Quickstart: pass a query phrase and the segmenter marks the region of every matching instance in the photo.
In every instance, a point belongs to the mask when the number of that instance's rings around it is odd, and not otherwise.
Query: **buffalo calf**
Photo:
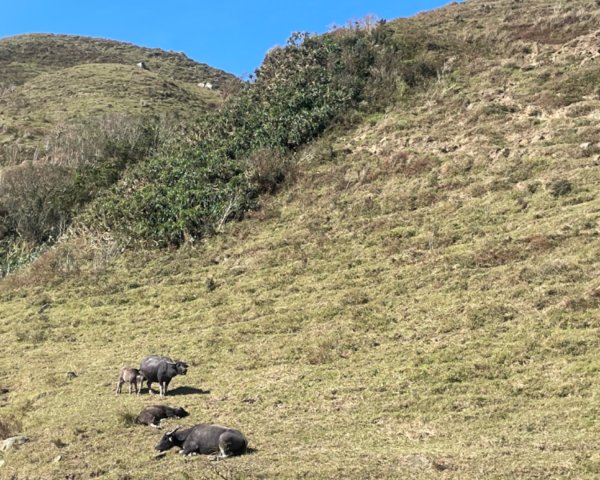
[[[143,376],[139,370],[135,368],[123,367],[120,371],[119,377],[116,390],[117,394],[121,393],[123,383],[128,382],[129,384],[129,394],[133,393],[132,392],[132,386],[137,394],[141,393],[140,392],[143,380]]]
[[[162,419],[169,418],[180,418],[188,416],[189,414],[186,410],[181,407],[173,407],[162,405],[153,405],[144,408],[136,418],[136,423],[148,425],[156,428],[160,428],[160,423]]]

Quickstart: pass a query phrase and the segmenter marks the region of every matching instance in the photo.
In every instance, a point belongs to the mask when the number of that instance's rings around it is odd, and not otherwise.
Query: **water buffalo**
[[[133,387],[137,395],[139,394],[141,389],[141,385],[143,381],[142,375],[138,369],[127,367],[123,367],[120,371],[119,377],[116,390],[117,394],[121,393],[123,383],[128,382],[129,384],[129,394],[131,394]]]
[[[171,431],[164,434],[160,441],[154,448],[160,452],[163,452],[175,446],[181,448],[179,453],[183,455],[198,454],[217,454],[219,458],[225,458],[231,456],[240,455],[245,453],[247,449],[247,440],[240,431],[216,425],[199,424],[189,428],[181,430],[178,427]]]
[[[139,369],[147,382],[149,392],[152,393],[151,384],[157,381],[159,382],[160,393],[161,397],[166,395],[168,386],[172,378],[178,375],[186,375],[188,366],[185,362],[175,361],[167,357],[152,355],[144,358],[142,361]]]
[[[162,405],[153,405],[144,408],[136,418],[136,423],[148,425],[156,428],[160,428],[160,423],[162,419],[169,418],[180,418],[188,416],[189,414],[186,410],[181,407],[173,407]]]

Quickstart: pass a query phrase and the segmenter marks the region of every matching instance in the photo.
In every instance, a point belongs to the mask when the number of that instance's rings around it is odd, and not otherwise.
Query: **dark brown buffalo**
[[[153,405],[144,408],[136,418],[136,423],[152,426],[159,429],[161,420],[168,418],[180,418],[188,416],[189,414],[186,410],[181,407],[173,407],[162,405]]]

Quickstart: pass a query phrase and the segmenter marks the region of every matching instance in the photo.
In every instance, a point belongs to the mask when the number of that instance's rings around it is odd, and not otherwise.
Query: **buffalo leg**
[[[196,451],[192,451],[188,450],[184,447],[179,452],[180,454],[184,456],[193,455],[197,455],[197,453]]]
[[[162,397],[166,396],[167,391],[169,383],[169,380],[165,381],[159,381],[160,389],[160,394]]]
[[[219,447],[220,453],[221,454],[217,456],[217,458],[224,459],[230,456],[227,454],[223,446],[221,444]]]
[[[160,422],[160,420],[157,422],[156,418],[152,418],[154,419],[149,423],[149,426],[159,429],[161,429]]]

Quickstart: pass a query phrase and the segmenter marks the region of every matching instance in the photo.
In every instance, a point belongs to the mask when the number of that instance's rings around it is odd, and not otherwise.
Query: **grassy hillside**
[[[0,283],[0,385],[9,390],[0,397],[0,434],[27,434],[32,442],[3,455],[2,478],[162,478],[167,471],[171,478],[528,478],[597,478],[600,473],[597,388],[600,304],[598,236],[600,232],[600,148],[597,143],[599,98],[595,79],[600,71],[595,40],[600,24],[600,12],[593,1],[472,1],[393,23],[398,30],[423,30],[453,46],[436,80],[390,104],[384,112],[365,114],[331,130],[303,150],[279,193],[262,199],[262,207],[239,222],[225,224],[221,235],[174,250],[125,250],[114,240],[83,235],[61,243],[20,274],[11,275]],[[128,422],[145,405],[164,401],[145,394],[139,398],[113,395],[119,368],[154,352],[189,361],[189,375],[175,378],[166,403],[185,407],[192,416],[169,425],[211,422],[239,428],[248,436],[253,454],[220,462],[197,457],[182,459],[173,452],[160,460],[151,457],[160,433]]]
[[[18,89],[6,95],[3,114],[6,118],[4,132],[5,143],[10,143],[17,132],[22,132],[26,140],[32,140],[58,126],[95,116],[118,112],[133,115],[157,115],[161,113],[183,109],[182,116],[196,114],[216,106],[221,102],[219,96],[207,89],[190,84],[165,79],[156,73],[139,69],[134,65],[108,64],[83,64],[55,72],[42,74],[29,81]]]
[[[35,34],[0,39],[0,166],[41,157],[45,154],[46,137],[55,129],[90,117],[115,112],[126,112],[131,115],[143,114],[147,116],[176,111],[184,117],[198,114],[212,108],[221,101],[221,96],[214,91],[198,87],[199,82],[210,82],[218,89],[226,83],[236,81],[232,75],[189,59],[184,54],[140,47],[116,41],[75,36]],[[144,61],[149,70],[142,70],[136,67],[136,63]]]
[[[68,227],[74,214],[99,193],[115,183],[126,166],[146,159],[169,142],[173,145],[184,143],[198,119],[221,104],[227,85],[241,84],[232,75],[193,61],[182,54],[138,47],[114,41],[72,36],[39,34],[0,39],[0,275],[24,262],[47,244],[53,243]],[[211,81],[215,89],[201,88],[198,83]],[[135,65],[142,60],[148,69],[140,69]]]
[[[101,63],[131,65],[135,65],[139,62],[145,62],[150,70],[155,71],[165,78],[194,83],[210,81],[217,86],[232,78],[230,74],[190,59],[183,53],[140,47],[132,44],[105,39],[70,35],[36,34],[27,34],[0,39],[0,83],[6,85],[14,84],[19,85],[42,73],[54,72],[66,68],[88,63],[97,64]]]

